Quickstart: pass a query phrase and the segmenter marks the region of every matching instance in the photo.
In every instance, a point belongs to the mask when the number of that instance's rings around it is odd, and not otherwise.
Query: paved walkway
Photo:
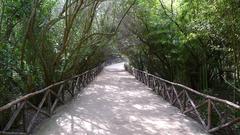
[[[156,95],[147,87],[143,84],[139,82],[132,76],[123,69],[123,63],[107,66],[94,81],[70,102],[58,109],[56,114],[50,119],[45,121],[36,131],[35,135],[207,135],[207,134],[198,123],[183,115],[182,115],[178,109],[172,106],[160,97]]]

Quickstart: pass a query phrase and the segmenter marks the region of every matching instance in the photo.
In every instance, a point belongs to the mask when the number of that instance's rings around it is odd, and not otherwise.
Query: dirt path
[[[50,119],[46,121],[35,131],[35,135],[207,135],[207,134],[198,123],[181,114],[179,110],[171,105],[155,94],[143,84],[139,82],[132,76],[123,69],[123,63],[121,63],[106,67],[102,73],[86,88],[70,102],[58,109],[56,114]]]

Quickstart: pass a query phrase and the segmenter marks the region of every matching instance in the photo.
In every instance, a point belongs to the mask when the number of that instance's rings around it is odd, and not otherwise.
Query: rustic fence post
[[[63,89],[61,93],[63,103],[64,101],[65,103],[65,84],[64,86],[65,83],[62,84],[63,88]]]
[[[183,88],[184,93],[183,91],[183,107],[181,111],[182,111],[182,113],[185,111],[186,107],[186,103],[187,101],[186,96],[186,92]]]
[[[208,130],[211,129],[211,124],[212,116],[211,118],[212,112],[212,106],[211,101],[212,100],[208,99],[208,123],[207,128]]]
[[[27,132],[27,124],[26,126],[27,122],[26,124],[27,120],[26,122],[27,108],[27,104],[25,104],[22,111],[22,120],[23,124],[22,122],[23,126],[23,131],[26,132]],[[26,99],[24,102],[27,103]]]
[[[51,112],[52,105],[51,92],[53,90],[49,89],[47,100],[49,100],[47,102],[49,111],[48,109],[49,113],[50,117],[52,114],[52,110]]]
[[[72,91],[72,95],[74,98],[75,93],[74,89],[75,91],[75,80],[74,78],[71,82],[71,85],[70,90]]]

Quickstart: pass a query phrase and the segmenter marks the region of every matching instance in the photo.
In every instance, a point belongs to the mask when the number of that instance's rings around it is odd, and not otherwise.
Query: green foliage
[[[126,8],[118,8],[121,10],[114,13],[114,10],[110,7],[117,7],[123,2],[108,2],[95,0],[83,1],[85,2],[66,0],[62,1],[56,0],[0,0],[0,79],[1,83],[0,90],[0,102],[0,106],[5,104],[19,96],[28,93],[33,92],[53,83],[83,72],[103,62],[114,53],[113,49],[110,46],[110,44],[117,44],[114,42],[115,28],[119,20],[115,15],[122,16],[120,13],[125,12]],[[129,1],[123,1],[124,3]]]
[[[123,43],[127,43],[122,51],[128,58],[131,65],[142,70],[144,70],[168,80],[184,84],[201,92],[234,102],[239,104],[240,98],[240,93],[239,89],[240,85],[240,48],[239,44],[240,26],[240,2],[235,0],[138,0],[138,1],[124,25],[126,27],[122,31],[120,37],[125,39]],[[226,134],[239,134],[239,126],[232,127],[233,133],[230,128],[226,130]],[[213,118],[212,123],[216,124],[219,121],[218,116],[212,115]],[[239,116],[235,112],[231,112],[228,116]],[[223,110],[223,106],[219,106],[218,109]],[[207,113],[203,110],[198,110],[202,113]],[[196,101],[200,99],[194,98]]]
[[[190,1],[186,0],[180,1],[154,0],[138,0],[138,2],[129,16],[131,18],[125,25],[134,35],[128,38],[137,38],[141,43],[135,42],[131,42],[132,46],[127,48],[127,53],[125,53],[133,65],[139,68],[147,70],[164,78],[177,82],[183,83],[191,87],[200,91],[234,101],[240,98],[236,95],[238,95],[231,87],[230,89],[224,79],[228,80],[238,87],[240,86],[239,79],[240,75],[239,66],[240,46],[238,45],[239,41],[240,11],[239,2],[232,0],[220,0],[216,1],[200,0],[194,0]],[[227,92],[229,95],[222,94]]]

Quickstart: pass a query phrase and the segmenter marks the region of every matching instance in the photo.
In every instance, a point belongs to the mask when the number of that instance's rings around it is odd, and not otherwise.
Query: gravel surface
[[[125,71],[124,72],[123,63],[119,63],[106,67],[95,80],[72,100],[72,101],[57,109],[57,113],[50,119],[44,121],[35,131],[34,135],[207,135],[206,131],[198,123],[184,115],[175,107],[172,106],[157,95],[152,92],[148,87],[134,79],[134,77]]]

